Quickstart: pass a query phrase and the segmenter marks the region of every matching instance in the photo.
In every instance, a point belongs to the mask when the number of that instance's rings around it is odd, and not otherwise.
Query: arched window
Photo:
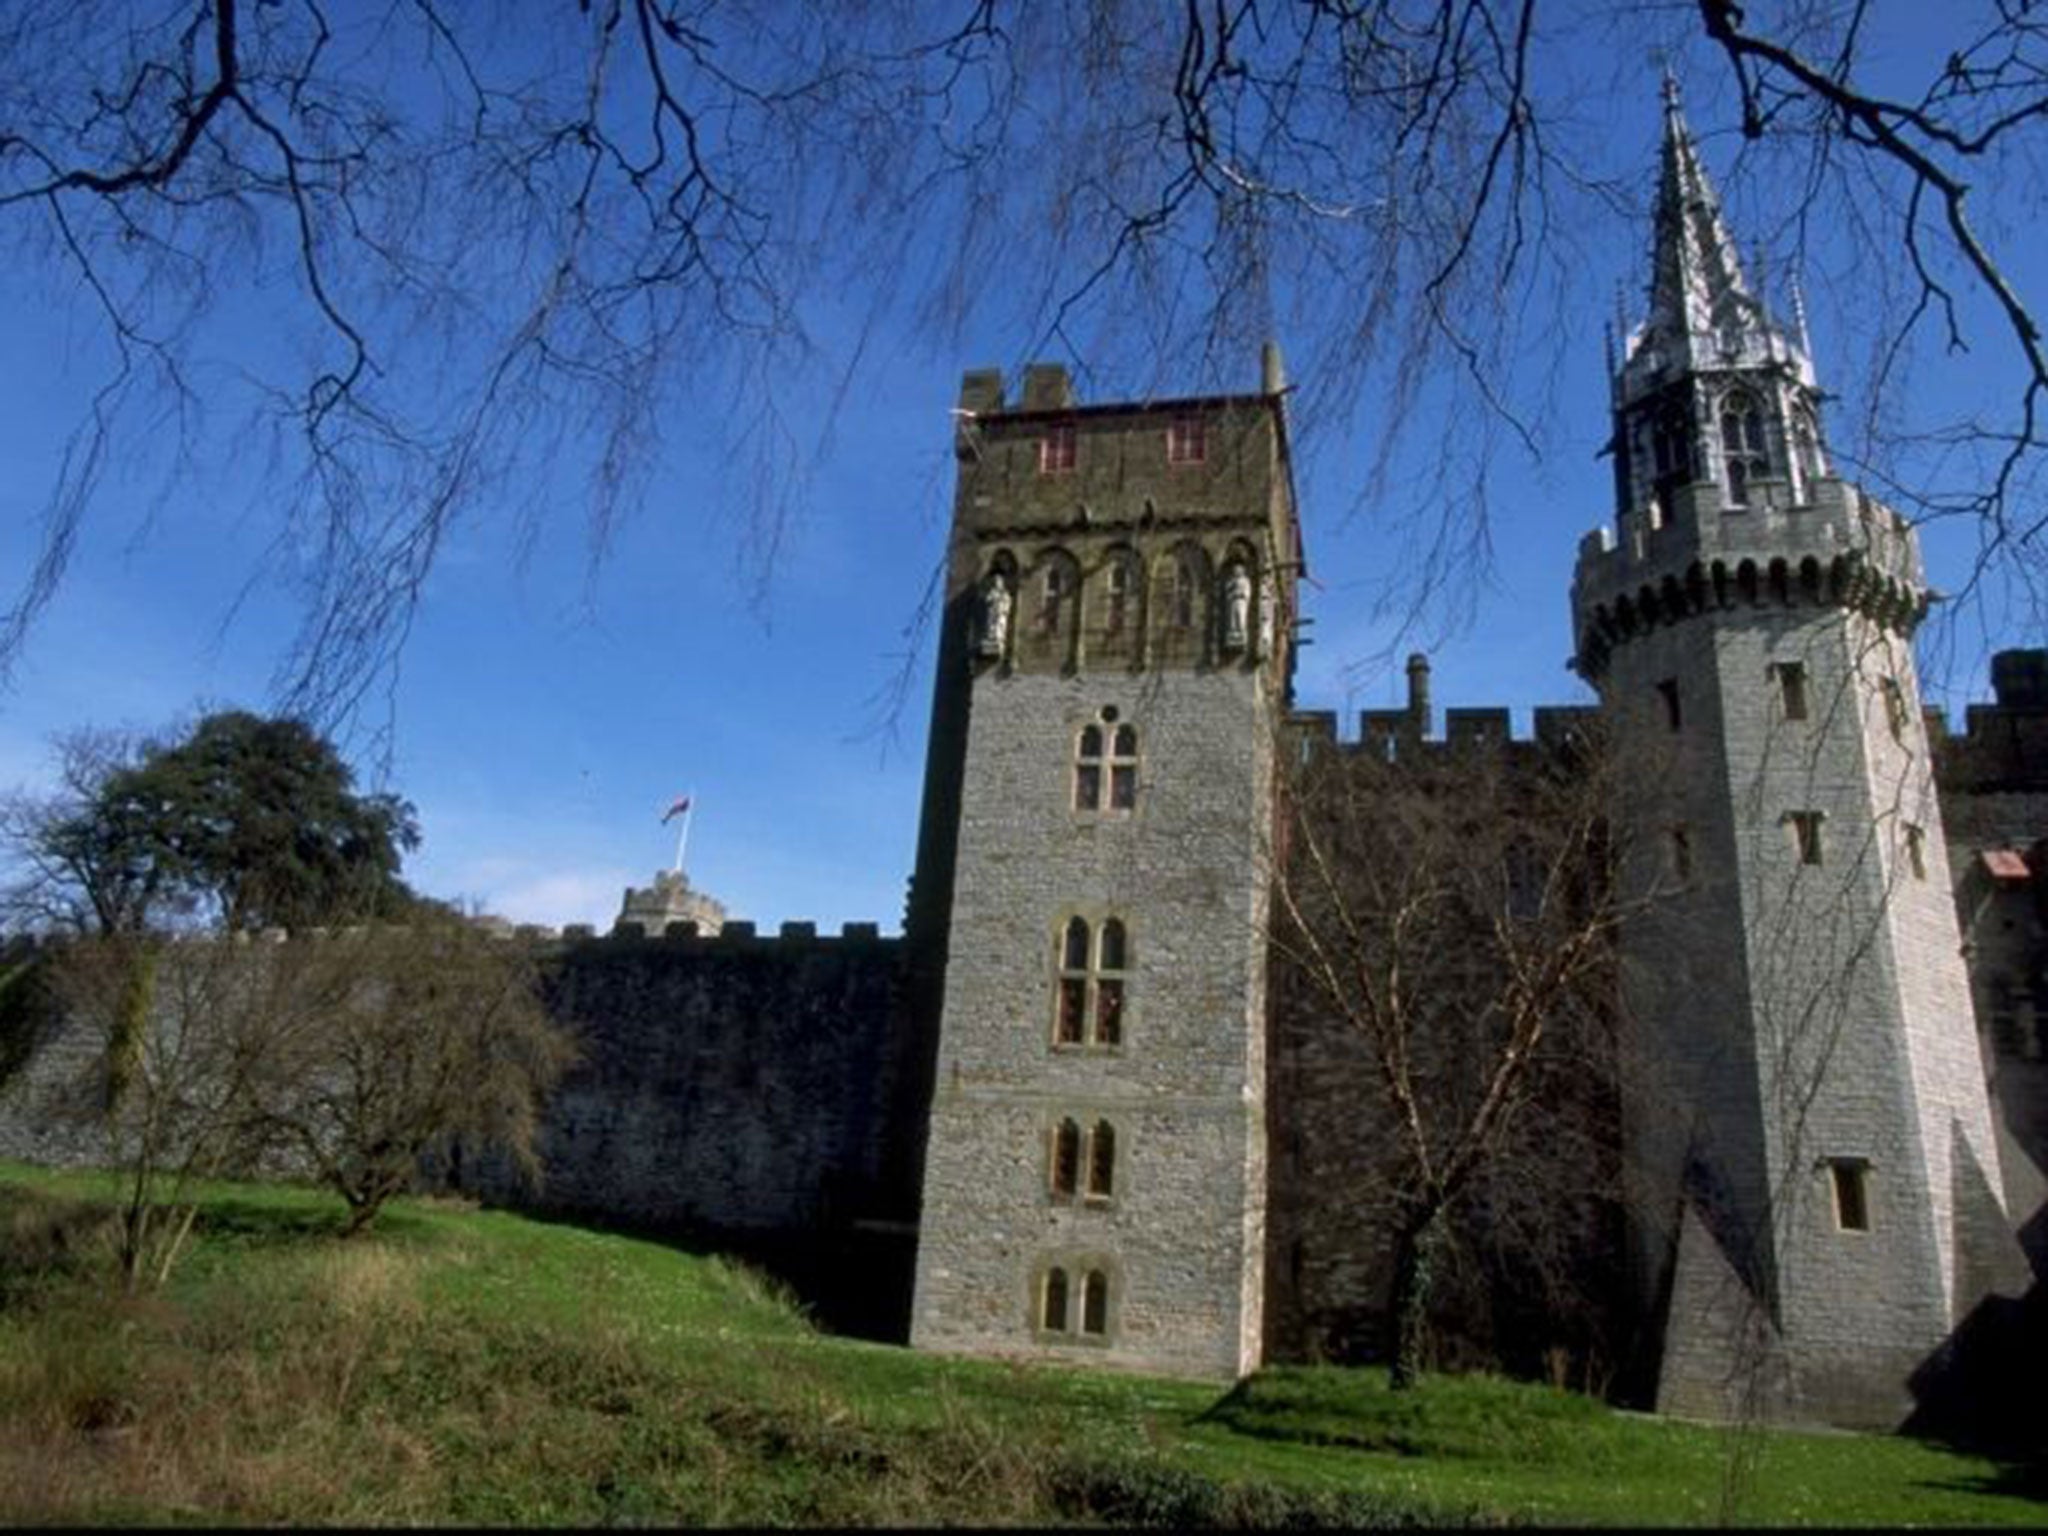
[[[1063,927],[1059,943],[1059,971],[1056,988],[1054,1044],[1114,1047],[1120,1044],[1128,955],[1126,928],[1116,917],[1105,918],[1093,932],[1085,919],[1075,915]]]
[[[1098,1120],[1092,1130],[1088,1140],[1087,1197],[1092,1200],[1108,1200],[1114,1195],[1115,1131],[1106,1120]]]
[[[1137,734],[1133,725],[1106,723],[1100,726],[1093,724],[1083,727],[1076,740],[1074,783],[1074,808],[1083,811],[1127,811],[1134,808],[1137,767]],[[1114,720],[1114,708],[1103,711],[1108,722]],[[1107,782],[1106,806],[1104,796],[1105,778]]]
[[[1731,453],[1760,454],[1766,452],[1760,413],[1753,398],[1744,391],[1733,391],[1723,399],[1721,415],[1721,427],[1724,451]]]
[[[1769,473],[1762,418],[1754,398],[1745,391],[1733,389],[1722,399],[1720,417],[1721,444],[1727,471],[1727,501],[1732,506],[1748,505],[1752,482]]]
[[[1660,410],[1652,425],[1652,455],[1656,478],[1660,484],[1683,484],[1692,481],[1691,424],[1683,405],[1671,404]]]
[[[1047,1271],[1043,1284],[1040,1321],[1041,1328],[1048,1332],[1065,1332],[1068,1328],[1068,1279],[1065,1270],[1055,1267]]]
[[[1087,922],[1078,916],[1068,921],[1062,937],[1055,1037],[1056,1044],[1082,1044],[1089,990],[1090,932]]]
[[[1083,1284],[1082,1315],[1082,1330],[1085,1334],[1098,1335],[1106,1334],[1109,1292],[1108,1276],[1100,1269],[1091,1269],[1086,1274]]]
[[[1070,1118],[1064,1118],[1054,1128],[1051,1138],[1048,1178],[1049,1191],[1055,1198],[1070,1198],[1077,1192],[1080,1173],[1082,1133],[1079,1125]]]
[[[1093,1043],[1099,1046],[1115,1046],[1120,1044],[1125,982],[1126,946],[1124,925],[1117,918],[1108,918],[1102,923],[1099,935],[1095,987]]]

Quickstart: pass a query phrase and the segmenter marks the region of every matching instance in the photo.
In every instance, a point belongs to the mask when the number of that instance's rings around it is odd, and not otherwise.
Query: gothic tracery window
[[[1730,391],[1722,400],[1720,415],[1721,444],[1727,473],[1727,498],[1730,506],[1748,505],[1750,487],[1755,480],[1769,473],[1762,418],[1754,397],[1740,389]]]

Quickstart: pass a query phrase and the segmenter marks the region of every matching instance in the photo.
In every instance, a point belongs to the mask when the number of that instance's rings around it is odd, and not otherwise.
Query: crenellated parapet
[[[1902,636],[1912,634],[1936,596],[1926,582],[1916,533],[1901,515],[1851,483],[1826,477],[1811,482],[1811,502],[1794,506],[1766,500],[1742,509],[1726,507],[1718,487],[1703,483],[1676,491],[1667,513],[1653,506],[1650,516],[1623,514],[1619,534],[1603,526],[1581,542],[1573,592],[1577,671],[1592,680],[1604,672],[1613,649],[1637,637],[1706,613],[1742,607],[1839,607],[1862,613]]]
[[[2034,795],[2048,794],[2048,649],[2018,649],[1998,652],[1991,661],[1994,702],[1968,704],[1961,732],[1949,731],[1946,717],[1937,710],[1928,710],[1928,723],[1937,780],[1945,797],[2009,794]]]
[[[1456,707],[1444,710],[1442,736],[1428,737],[1412,711],[1389,709],[1360,711],[1356,736],[1345,736],[1335,711],[1296,711],[1288,717],[1286,729],[1299,761],[1316,754],[1362,757],[1420,768],[1483,752],[1498,752],[1514,758],[1544,753],[1566,753],[1580,749],[1599,730],[1600,712],[1595,706],[1536,706],[1529,735],[1514,735],[1511,709],[1501,706]]]

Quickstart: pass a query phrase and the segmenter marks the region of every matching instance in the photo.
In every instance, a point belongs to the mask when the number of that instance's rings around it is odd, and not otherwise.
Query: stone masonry
[[[967,376],[948,620],[972,634],[964,666],[940,673],[934,718],[966,717],[957,827],[949,829],[951,906],[911,1335],[919,1347],[982,1353],[1061,1355],[1228,1379],[1256,1366],[1263,1350],[1265,957],[1273,734],[1287,674],[1279,617],[1291,603],[1296,548],[1277,355],[1268,355],[1266,393],[1250,397],[1078,408],[1059,370],[1033,370],[1020,408],[1007,410],[987,375]]]
[[[1638,1040],[1629,1102],[1642,1305],[1664,1317],[1660,1407],[1718,1418],[1759,1408],[1781,1416],[1890,1424],[1904,1416],[1910,1375],[1993,1289],[2025,1286],[2008,1224],[1909,639],[1928,602],[1915,536],[1896,514],[1831,473],[1818,427],[1819,394],[1803,341],[1777,328],[1748,290],[1674,102],[1669,107],[1650,317],[1631,339],[1615,388],[1619,539],[1603,533],[1583,545],[1573,594],[1580,669],[1599,688],[1615,752],[1642,769],[1616,812],[1633,854],[1628,880],[1658,897],[1623,949],[1623,1007]]]

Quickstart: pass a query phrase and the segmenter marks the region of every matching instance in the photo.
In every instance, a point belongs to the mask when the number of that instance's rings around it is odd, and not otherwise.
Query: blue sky
[[[740,918],[899,924],[913,851],[935,636],[913,623],[943,549],[952,480],[949,415],[962,368],[1023,363],[1012,334],[988,329],[939,347],[907,330],[871,339],[864,380],[807,461],[803,509],[760,601],[737,553],[744,497],[716,449],[680,438],[667,447],[650,493],[591,580],[575,506],[550,521],[521,559],[487,526],[460,529],[429,582],[390,704],[396,735],[387,784],[415,801],[425,836],[407,877],[433,895],[469,898],[520,922],[610,924],[627,883],[643,884],[675,851],[658,815],[676,794],[694,794],[689,873]],[[42,782],[50,732],[80,724],[156,726],[199,705],[263,705],[297,611],[260,569],[265,543],[263,453],[230,436],[159,502],[160,464],[109,478],[71,572],[0,700],[0,788]],[[1523,731],[1529,705],[1591,698],[1567,668],[1569,572],[1579,535],[1611,514],[1607,466],[1594,453],[1605,432],[1601,310],[1546,340],[1527,366],[1557,369],[1541,459],[1504,455],[1508,489],[1496,489],[1497,567],[1470,629],[1432,646],[1437,706],[1510,704]],[[1313,584],[1303,592],[1314,639],[1297,676],[1300,704],[1348,712],[1400,702],[1400,667],[1372,664],[1391,632],[1371,618],[1371,598],[1387,579],[1387,531],[1355,506],[1366,448],[1341,422],[1305,433],[1299,485]],[[46,292],[12,280],[0,293],[0,573],[17,580],[57,458],[99,375],[92,335]],[[1641,198],[1653,186],[1657,106],[1654,76],[1645,70],[1638,91],[1600,107]],[[1968,627],[1927,696],[1954,709],[1985,694],[1982,659],[1989,648],[2032,638]],[[1646,274],[1646,223],[1580,274],[1589,291],[1640,291]],[[1743,239],[1741,194],[1710,102],[1692,108],[1709,165]],[[1826,321],[1855,295],[1815,293],[1815,340],[1825,384],[1854,369]],[[1929,537],[1935,583],[1955,580],[1970,554],[1959,533]],[[1965,362],[1939,388],[1997,387]],[[793,386],[807,410],[831,387],[823,376]],[[907,688],[892,721],[882,701],[899,678]],[[1258,359],[1245,356],[1238,387],[1254,387]],[[809,317],[828,338],[841,321]]]

